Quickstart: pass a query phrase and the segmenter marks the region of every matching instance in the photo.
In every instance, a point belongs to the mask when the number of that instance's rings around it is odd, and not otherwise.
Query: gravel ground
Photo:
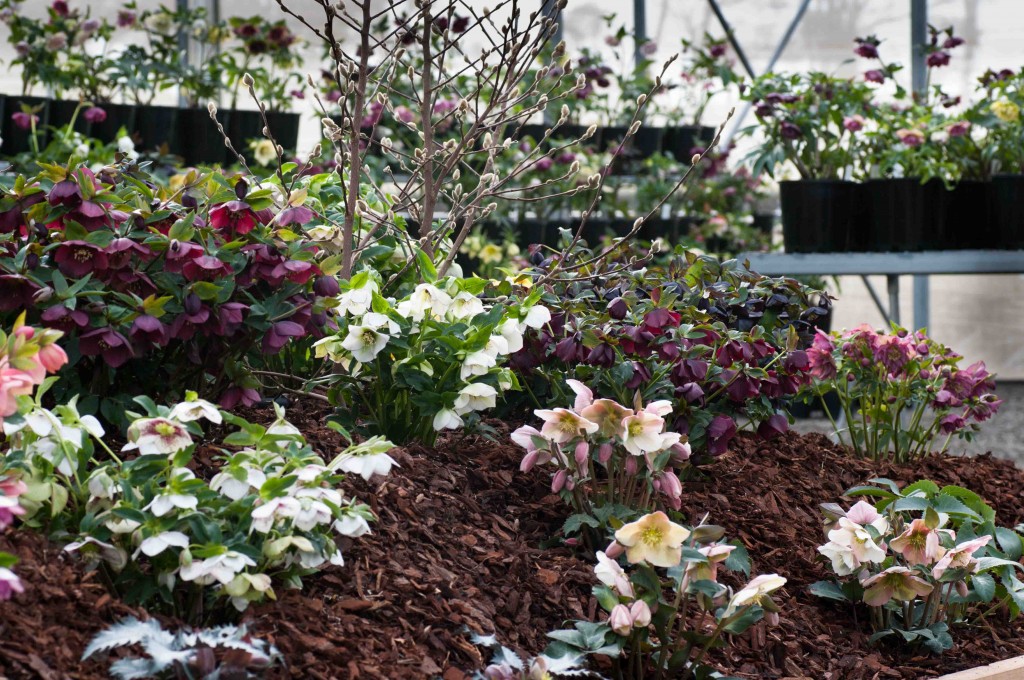
[[[991,452],[994,456],[1011,460],[1020,468],[1024,468],[1024,382],[1013,381],[997,382],[996,392],[1004,402],[996,415],[982,426],[980,433],[970,442],[954,439],[950,443],[950,453],[966,455],[977,453]],[[830,435],[832,427],[828,420],[823,418],[798,419],[793,428],[801,433],[818,432]]]

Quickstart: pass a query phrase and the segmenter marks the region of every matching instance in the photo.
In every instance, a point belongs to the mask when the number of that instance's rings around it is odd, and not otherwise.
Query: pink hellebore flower
[[[584,418],[569,409],[557,408],[552,410],[535,410],[535,415],[543,420],[544,424],[541,429],[541,434],[554,443],[563,444],[583,434],[592,434],[598,430],[598,425]]]
[[[628,607],[623,604],[617,604],[611,611],[609,616],[608,623],[613,632],[621,636],[627,636],[631,633],[633,625],[633,620]]]
[[[902,534],[890,542],[890,548],[896,553],[902,554],[905,560],[911,565],[927,565],[936,563],[943,555],[944,550],[940,544],[938,531],[928,527],[924,519],[914,519]]]
[[[665,419],[642,409],[635,414],[622,420],[624,431],[622,438],[623,444],[627,451],[633,455],[638,456],[653,452],[660,452],[679,442],[681,435],[677,433],[664,433]]]
[[[763,574],[754,578],[742,589],[731,598],[724,614],[726,618],[740,608],[750,605],[760,605],[764,599],[770,593],[786,584],[787,579],[776,574]]]
[[[987,535],[963,543],[947,551],[932,569],[932,577],[940,580],[947,569],[964,569],[972,573],[976,567],[978,562],[972,555],[991,541],[992,536]]]
[[[699,552],[707,559],[707,563],[695,562],[688,563],[686,571],[690,581],[704,580],[717,581],[717,575],[720,563],[725,561],[737,546],[716,543],[699,548]]]
[[[970,133],[971,123],[967,121],[958,121],[951,124],[947,127],[947,132],[950,137],[962,137],[967,135]]]
[[[572,379],[565,381],[574,392],[576,396],[573,408],[577,412],[581,413],[583,409],[590,405],[594,402],[594,396],[592,390],[580,381]]]
[[[22,370],[9,367],[4,359],[0,366],[0,418],[12,415],[18,410],[16,397],[31,394],[35,384],[30,374]]]
[[[26,511],[20,505],[16,497],[4,495],[0,495],[0,530],[4,529],[12,524],[15,516],[24,515]]]
[[[105,121],[107,117],[106,111],[102,108],[93,106],[86,109],[82,114],[84,120],[92,124],[101,123]]]
[[[837,575],[846,576],[854,573],[865,563],[880,563],[887,557],[884,548],[877,544],[871,533],[861,525],[852,521],[846,517],[841,517],[838,522],[837,527],[828,532],[829,543],[819,547],[818,552],[831,560],[833,569]]]
[[[925,135],[921,130],[904,128],[897,131],[897,136],[900,142],[909,147],[916,147],[922,145],[925,141]]]
[[[901,601],[910,601],[919,596],[926,596],[932,591],[933,587],[906,567],[893,566],[861,582],[865,589],[863,597],[864,602],[870,606],[882,606],[894,599]]]
[[[604,552],[598,550],[597,555],[598,563],[594,569],[595,574],[600,581],[606,586],[610,588],[614,588],[620,596],[630,598],[634,597],[634,592],[631,584],[625,572],[614,558],[610,557]]]
[[[580,415],[588,420],[597,424],[601,435],[607,437],[624,437],[624,419],[635,414],[632,410],[622,406],[616,402],[608,399],[598,399],[580,411]]]
[[[864,128],[865,120],[863,116],[856,114],[844,118],[843,125],[846,130],[850,132],[856,132]]]
[[[37,125],[39,121],[38,116],[24,112],[17,112],[11,115],[14,123],[19,129],[27,131],[31,129],[33,125]]]
[[[24,588],[20,580],[16,574],[9,569],[0,567],[0,601],[10,600],[14,593],[24,593]]]

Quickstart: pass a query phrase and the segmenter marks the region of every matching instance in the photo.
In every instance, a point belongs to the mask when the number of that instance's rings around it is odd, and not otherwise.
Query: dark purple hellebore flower
[[[135,319],[129,332],[129,337],[135,342],[143,346],[155,345],[159,346],[165,344],[167,340],[167,328],[159,319],[150,315],[144,314]]]
[[[118,368],[127,362],[133,355],[131,344],[124,336],[110,327],[106,326],[92,330],[80,336],[79,343],[80,351],[83,356],[94,356],[101,355],[105,363],[114,368]]]
[[[943,67],[948,65],[950,61],[950,53],[943,51],[939,51],[929,54],[926,60],[927,67]]]
[[[89,323],[89,316],[84,311],[77,309],[71,309],[63,305],[56,305],[43,311],[40,317],[42,322],[46,327],[56,329],[68,334],[73,330],[87,327]],[[0,296],[0,300],[5,299]]]
[[[0,278],[0,312],[16,311],[31,308],[34,304],[34,295],[40,290],[39,286],[29,279],[23,276],[14,274],[2,274]]]
[[[801,373],[810,370],[810,360],[807,352],[803,350],[795,350],[788,353],[783,360],[783,366],[788,373]]]
[[[313,286],[313,292],[320,297],[337,297],[340,293],[340,286],[336,277],[327,275],[316,277]]]
[[[880,57],[877,48],[877,47],[869,42],[860,42],[854,50],[855,54],[863,58],[872,59]]]
[[[953,49],[965,43],[964,39],[958,36],[950,36],[943,42],[942,47],[944,49]]]
[[[262,346],[262,352],[265,354],[275,354],[280,351],[289,340],[294,337],[303,337],[306,333],[305,329],[297,323],[285,320],[272,324],[263,337]]]
[[[260,401],[260,395],[255,389],[233,386],[224,392],[221,396],[218,402],[220,407],[226,410],[232,409],[240,404],[244,406],[251,406]]]
[[[33,125],[38,125],[39,119],[37,115],[19,111],[12,114],[12,119],[15,125],[20,129],[26,131],[30,130]]]
[[[736,424],[729,416],[723,415],[717,415],[709,425],[706,432],[708,453],[715,456],[725,453],[731,440],[735,437],[737,430]]]
[[[130,266],[132,255],[135,255],[143,259],[148,259],[152,256],[152,252],[149,247],[138,243],[128,238],[115,238],[104,250],[108,258],[108,267],[111,269],[120,269]]]
[[[101,271],[106,269],[108,265],[108,258],[105,252],[97,246],[85,241],[74,240],[64,242],[57,248],[54,260],[63,275],[70,277],[80,278],[96,271]]]
[[[872,69],[864,72],[864,79],[868,82],[883,83],[885,79],[885,74],[880,70],[876,69]]]
[[[780,126],[780,133],[783,138],[791,140],[799,139],[803,134],[801,128],[795,124],[789,121],[783,121]]]
[[[630,390],[636,390],[642,385],[648,382],[651,378],[651,374],[647,367],[641,362],[633,361],[632,366],[633,372],[630,378],[625,382],[625,387]]]
[[[187,262],[204,254],[203,248],[195,243],[174,240],[170,244],[166,252],[164,270],[170,273],[181,273],[184,266]]]
[[[587,356],[586,361],[588,364],[598,366],[605,368],[610,368],[615,362],[615,353],[611,345],[605,342],[603,342],[591,349]]]
[[[82,201],[81,189],[78,183],[70,179],[65,179],[56,183],[51,189],[48,195],[48,202],[54,206],[60,205],[68,207],[78,206]]]
[[[189,281],[214,281],[218,279],[230,277],[233,271],[229,265],[215,256],[203,255],[189,260],[182,266],[182,274]]]
[[[304,206],[290,206],[281,211],[277,219],[278,226],[287,226],[295,224],[300,226],[308,223],[315,217],[315,213],[309,208]]]
[[[763,439],[768,440],[773,439],[787,432],[789,425],[787,418],[784,415],[776,414],[759,424],[757,431],[758,435]]]
[[[675,392],[676,396],[690,403],[697,402],[703,398],[705,393],[701,387],[696,383],[690,382],[675,388]]]
[[[609,302],[607,306],[607,312],[612,319],[619,320],[624,319],[628,311],[628,305],[622,297],[616,297]]]

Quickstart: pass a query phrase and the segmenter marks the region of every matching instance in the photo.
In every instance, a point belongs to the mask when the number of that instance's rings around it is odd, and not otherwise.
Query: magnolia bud
[[[607,557],[614,560],[622,554],[624,550],[622,545],[616,541],[613,540],[604,551]]]
[[[641,122],[642,121],[638,120],[633,122],[628,130],[628,135],[631,136],[635,135],[641,127]]]
[[[626,605],[618,604],[611,611],[608,622],[613,632],[622,636],[629,636],[633,625],[633,621],[629,609]]]
[[[614,450],[612,445],[609,443],[604,443],[600,445],[597,458],[600,463],[605,464],[611,459]]]
[[[559,493],[565,485],[567,478],[567,472],[565,469],[561,469],[552,477],[551,489],[552,493]]]
[[[633,626],[640,628],[644,628],[650,625],[652,616],[650,608],[644,600],[637,600],[630,606],[630,614],[633,622]]]
[[[208,102],[207,107],[208,113],[212,116],[216,115],[218,111],[216,104],[212,102]]]
[[[691,159],[691,165],[695,165],[699,162],[701,157],[700,154],[694,154]]]
[[[243,84],[251,88],[254,84],[254,79],[249,73],[245,73],[242,78]]]
[[[587,464],[589,457],[589,444],[585,441],[580,441],[575,448],[574,456],[577,464],[580,468],[584,468]]]

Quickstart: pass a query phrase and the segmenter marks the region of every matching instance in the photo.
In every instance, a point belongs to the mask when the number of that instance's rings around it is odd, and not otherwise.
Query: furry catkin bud
[[[699,162],[701,157],[700,154],[694,154],[691,159],[691,165],[695,165]]]
[[[581,139],[584,140],[590,139],[592,137],[596,134],[597,128],[596,124],[591,124],[587,129]]]
[[[640,128],[642,123],[640,120],[637,120],[632,123],[628,131],[628,135],[632,136],[636,134]]]
[[[642,106],[646,103],[647,99],[647,95],[642,93],[637,98],[636,102],[638,107]]]
[[[254,79],[249,73],[245,73],[242,78],[243,84],[249,87],[254,87]]]
[[[639,217],[634,221],[633,226],[633,230],[637,230],[640,228],[644,221],[644,217]]]
[[[208,102],[207,107],[208,113],[212,116],[216,116],[218,110],[216,104],[212,102]]]
[[[579,161],[574,161],[571,165],[569,170],[570,174],[574,175],[578,173],[580,169]]]
[[[569,107],[565,104],[563,104],[560,111],[560,121],[564,121],[568,119],[570,114]]]

